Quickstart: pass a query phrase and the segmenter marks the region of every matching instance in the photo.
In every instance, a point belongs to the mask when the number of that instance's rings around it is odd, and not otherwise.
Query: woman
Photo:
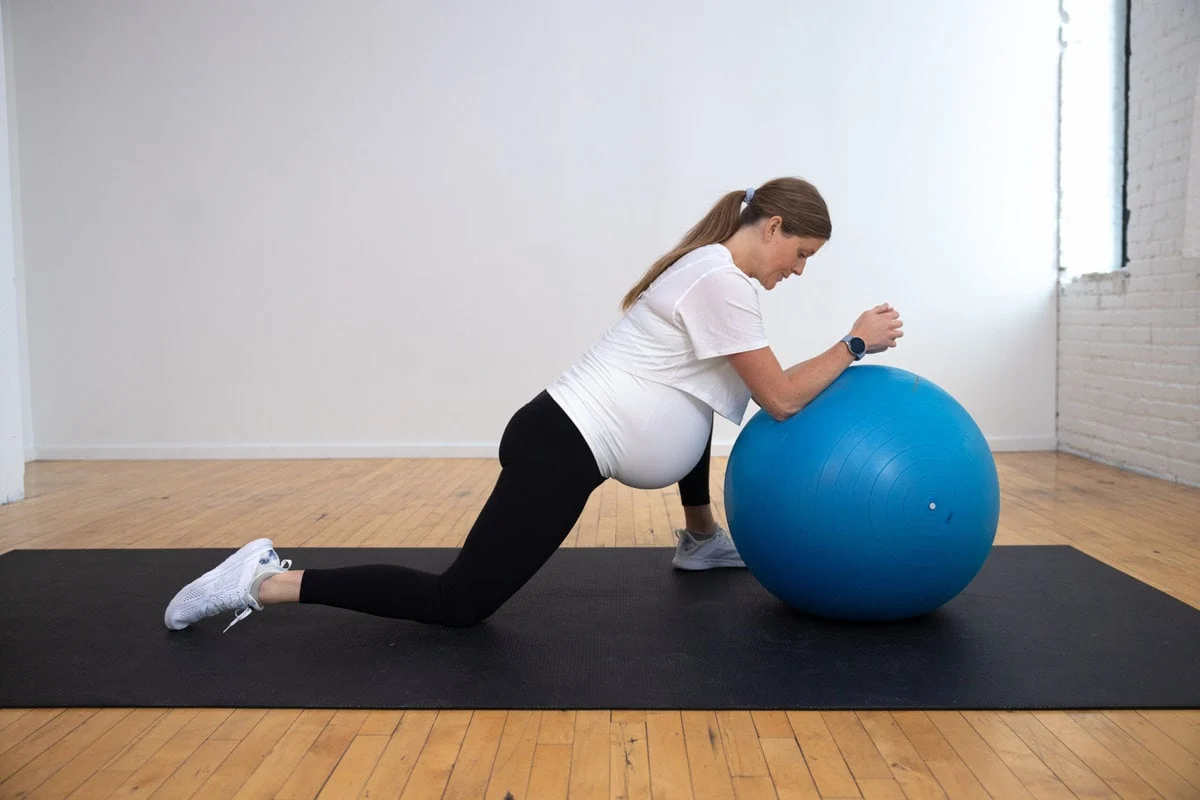
[[[726,532],[714,523],[708,491],[713,412],[740,424],[751,398],[778,421],[798,412],[861,356],[894,347],[902,332],[898,313],[885,304],[862,313],[847,335],[820,355],[784,370],[766,340],[755,281],[768,292],[803,268],[831,236],[831,225],[825,201],[808,181],[781,177],[755,189],[727,193],[672,251],[658,260],[623,299],[624,314],[585,355],[511,418],[500,443],[501,475],[454,562],[440,575],[393,565],[366,565],[333,569],[290,570],[291,560],[280,561],[270,539],[257,539],[183,588],[165,610],[166,627],[177,630],[221,612],[238,612],[227,628],[269,604],[296,602],[333,606],[383,616],[458,627],[474,625],[492,614],[536,573],[569,534],[592,492],[610,477],[635,488],[660,488],[678,481],[686,519],[673,562],[681,570],[744,566]]]

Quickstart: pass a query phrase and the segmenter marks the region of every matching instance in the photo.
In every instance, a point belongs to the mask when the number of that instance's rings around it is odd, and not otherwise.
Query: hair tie
[[[755,188],[748,188],[745,192],[745,197],[744,202],[748,205],[752,200],[755,193]]]

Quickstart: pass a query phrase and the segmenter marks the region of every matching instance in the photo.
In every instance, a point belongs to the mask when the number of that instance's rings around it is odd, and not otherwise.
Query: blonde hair
[[[785,177],[772,180],[753,190],[750,201],[741,209],[748,190],[739,190],[727,193],[713,207],[683,238],[673,250],[659,258],[623,298],[620,309],[627,311],[647,288],[675,261],[696,249],[727,240],[743,226],[752,225],[762,219],[778,216],[783,219],[782,230],[789,234],[827,240],[831,234],[831,224],[826,203],[816,188],[810,183],[799,178]]]

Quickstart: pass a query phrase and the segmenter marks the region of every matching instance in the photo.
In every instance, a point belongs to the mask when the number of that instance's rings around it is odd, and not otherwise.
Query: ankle
[[[719,527],[713,517],[710,504],[703,506],[685,506],[684,510],[685,522],[685,529],[692,533],[699,534],[702,538],[715,534]]]
[[[299,602],[299,596],[303,570],[278,573],[267,578],[258,586],[257,599],[263,606],[270,605]]]

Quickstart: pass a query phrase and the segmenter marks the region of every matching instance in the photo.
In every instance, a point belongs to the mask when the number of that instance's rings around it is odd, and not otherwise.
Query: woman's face
[[[769,233],[763,245],[762,257],[762,266],[759,274],[755,276],[766,290],[770,291],[792,275],[801,275],[804,271],[807,260],[818,252],[826,241],[822,239],[792,235],[777,229]]]

